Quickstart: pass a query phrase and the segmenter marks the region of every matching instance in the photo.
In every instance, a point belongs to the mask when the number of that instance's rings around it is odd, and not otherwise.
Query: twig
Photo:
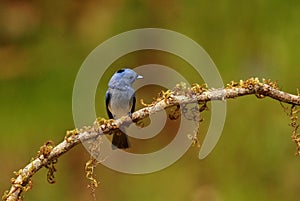
[[[54,164],[57,159],[63,154],[67,152],[83,141],[89,140],[108,133],[122,125],[133,121],[135,122],[164,109],[175,105],[199,102],[206,102],[214,100],[220,100],[233,99],[242,96],[254,94],[259,98],[267,97],[296,106],[296,105],[300,106],[300,96],[287,93],[279,90],[276,84],[268,80],[264,80],[260,81],[256,78],[251,78],[245,81],[233,82],[230,82],[225,89],[208,89],[202,85],[195,84],[190,89],[182,85],[177,85],[174,89],[161,93],[161,96],[153,103],[133,113],[131,119],[128,115],[117,120],[100,121],[96,121],[92,127],[85,127],[79,130],[68,131],[64,140],[56,146],[52,143],[48,142],[43,145],[38,153],[38,156],[30,163],[16,173],[17,177],[16,179],[12,179],[12,185],[9,191],[7,191],[3,197],[3,200],[12,201],[21,200],[22,193],[31,188],[31,177],[43,167],[48,167]],[[53,172],[49,176],[52,182],[53,180]]]

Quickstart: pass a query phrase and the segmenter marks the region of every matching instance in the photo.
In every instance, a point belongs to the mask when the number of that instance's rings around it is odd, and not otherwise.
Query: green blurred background
[[[253,76],[269,78],[279,81],[279,85],[283,90],[293,93],[300,87],[299,79],[300,49],[300,1],[293,0],[285,1],[274,0],[266,1],[195,1],[191,0],[161,1],[156,0],[84,1],[75,0],[59,1],[21,1],[2,0],[0,4],[0,123],[1,127],[0,144],[0,189],[1,193],[10,187],[10,178],[14,176],[12,172],[19,169],[29,162],[44,142],[51,139],[58,143],[63,139],[66,129],[74,128],[72,116],[72,89],[77,72],[85,58],[94,48],[107,39],[122,32],[137,28],[156,27],[169,29],[185,34],[200,44],[209,54],[216,64],[225,83],[231,80],[245,79]],[[192,147],[181,159],[171,166],[161,171],[146,175],[129,175],[116,172],[101,165],[97,166],[96,175],[101,184],[96,191],[97,200],[118,201],[149,200],[153,201],[170,200],[210,201],[255,200],[299,200],[300,181],[299,158],[294,156],[295,146],[290,137],[291,129],[288,125],[289,121],[278,102],[267,98],[259,100],[253,96],[228,101],[226,124],[220,140],[211,154],[203,160],[198,159],[198,148]],[[86,186],[88,182],[85,178],[84,166],[89,157],[87,151],[80,145],[61,157],[57,165],[56,184],[51,185],[46,182],[46,169],[41,170],[33,177],[33,189],[25,194],[25,200],[94,200]],[[169,56],[148,56],[144,53],[123,58],[110,68],[103,82],[107,82],[113,71],[124,66],[134,66],[155,62],[173,66],[176,69],[183,69],[185,65],[180,59]],[[98,89],[97,100],[97,111],[100,116],[105,116],[102,96],[106,88],[101,85]],[[159,89],[151,87],[137,94],[139,99],[147,95],[147,102],[158,93]],[[206,116],[203,129],[209,124],[209,110]]]

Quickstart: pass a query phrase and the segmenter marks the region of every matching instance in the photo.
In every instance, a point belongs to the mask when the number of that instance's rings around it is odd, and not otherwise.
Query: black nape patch
[[[120,69],[122,70],[118,70],[117,73],[121,73],[125,71],[124,69]]]

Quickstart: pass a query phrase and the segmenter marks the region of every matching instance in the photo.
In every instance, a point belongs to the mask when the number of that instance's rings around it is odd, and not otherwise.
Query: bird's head
[[[110,86],[112,83],[116,84],[116,83],[128,85],[132,85],[132,84],[135,80],[143,78],[143,76],[139,75],[134,71],[128,68],[123,68],[125,69],[118,70],[113,76],[110,81]]]

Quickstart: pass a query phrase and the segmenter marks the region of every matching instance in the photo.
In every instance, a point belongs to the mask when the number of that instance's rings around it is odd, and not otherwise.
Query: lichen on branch
[[[67,132],[63,141],[57,145],[49,141],[42,146],[37,156],[27,165],[16,173],[16,178],[12,179],[12,184],[10,190],[6,191],[2,199],[8,201],[22,200],[22,193],[30,189],[32,185],[31,179],[37,171],[43,167],[48,168],[48,181],[53,184],[55,168],[54,165],[59,157],[70,150],[75,146],[82,142],[97,138],[102,135],[111,133],[122,125],[132,122],[137,122],[151,115],[167,108],[176,106],[170,117],[176,119],[178,114],[176,109],[178,105],[181,105],[198,102],[201,106],[199,111],[206,109],[206,103],[209,101],[235,99],[241,96],[250,95],[254,95],[259,98],[269,97],[282,103],[286,103],[291,105],[289,116],[291,119],[291,125],[293,129],[292,138],[297,146],[297,154],[300,155],[300,140],[298,117],[300,110],[296,107],[300,105],[300,98],[299,93],[295,95],[279,90],[277,83],[263,78],[261,82],[258,78],[252,78],[245,80],[241,80],[237,82],[233,81],[229,82],[225,88],[215,89],[206,87],[208,85],[193,84],[190,88],[183,84],[179,84],[172,90],[168,90],[160,93],[156,99],[152,103],[148,104],[142,102],[145,107],[133,113],[131,117],[125,116],[116,120],[106,120],[99,117],[93,125],[79,129],[74,129]],[[98,184],[93,175],[93,170],[96,164],[92,160],[86,165],[87,173],[87,177],[91,182],[92,187],[96,187]]]

